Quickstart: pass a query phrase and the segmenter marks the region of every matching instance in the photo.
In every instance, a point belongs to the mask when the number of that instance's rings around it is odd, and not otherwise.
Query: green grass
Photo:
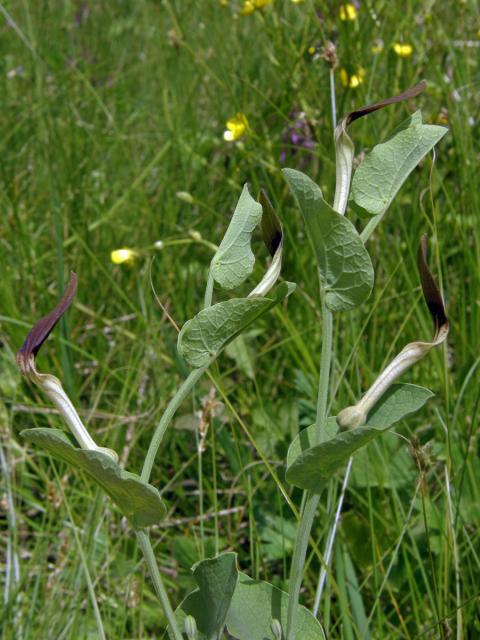
[[[326,590],[319,609],[330,638],[480,638],[480,575],[478,439],[480,324],[480,193],[478,188],[480,93],[478,3],[362,2],[356,22],[340,22],[336,3],[276,1],[273,6],[242,19],[216,2],[23,2],[0,4],[1,165],[0,402],[2,461],[2,578],[8,597],[1,623],[4,638],[98,638],[94,600],[108,638],[160,638],[165,622],[132,532],[113,505],[86,478],[26,447],[17,434],[24,428],[60,424],[44,397],[19,379],[13,358],[31,324],[49,309],[73,269],[80,281],[76,304],[43,351],[38,367],[61,377],[101,444],[117,449],[128,469],[139,473],[154,425],[187,371],[175,354],[176,328],[200,309],[211,250],[197,241],[154,249],[153,242],[189,239],[193,230],[212,243],[219,243],[244,181],[266,188],[286,228],[284,277],[300,284],[286,307],[278,310],[246,336],[242,351],[223,356],[182,408],[159,453],[152,480],[169,503],[169,518],[151,531],[157,558],[174,604],[178,604],[192,585],[189,566],[219,550],[236,549],[242,571],[286,587],[300,493],[285,485],[283,464],[288,444],[299,428],[312,422],[321,338],[314,259],[298,212],[280,174],[283,131],[294,109],[302,109],[311,121],[316,143],[312,159],[301,150],[284,164],[304,170],[319,182],[327,199],[333,198],[334,163],[328,67],[306,50],[335,38],[340,67],[366,69],[365,80],[356,90],[343,89],[336,73],[338,115],[369,101],[394,94],[426,77],[429,91],[416,100],[427,122],[436,122],[442,109],[448,111],[449,134],[406,184],[368,246],[377,271],[374,295],[365,306],[335,319],[334,383],[339,390],[333,412],[360,396],[385,362],[409,340],[430,335],[429,315],[421,300],[414,258],[423,231],[435,239],[431,262],[443,281],[451,322],[449,346],[416,366],[407,377],[434,390],[437,398],[412,420],[355,459]],[[302,600],[312,606],[329,525],[342,477],[330,487],[328,511],[324,500],[313,530],[318,549],[310,547]],[[386,136],[408,113],[402,104],[351,125],[357,153]],[[218,403],[200,465],[192,420],[210,391]],[[239,144],[228,144],[222,138],[226,120],[239,111],[246,113],[251,131]],[[109,252],[125,245],[140,253],[131,267],[112,265]],[[398,40],[413,44],[413,56],[400,59],[390,48]],[[373,55],[371,45],[382,38],[385,50]],[[178,197],[177,192],[191,193],[193,204]]]

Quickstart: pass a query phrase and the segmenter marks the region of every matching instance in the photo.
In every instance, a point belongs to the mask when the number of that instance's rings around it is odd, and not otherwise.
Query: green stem
[[[379,216],[372,217],[362,231],[360,236],[364,244],[366,243],[380,222],[382,217],[378,215]]]
[[[289,594],[287,614],[287,623],[286,636],[287,640],[295,640],[295,626],[297,609],[303,574],[303,570],[308,544],[309,537],[320,498],[320,494],[313,494],[310,492],[306,492],[306,500],[300,517],[292,560],[290,573],[289,586]]]
[[[204,307],[206,308],[210,306],[211,306],[212,302],[213,294],[214,280],[212,275],[211,270],[209,270],[204,300]]]
[[[172,633],[175,640],[183,640],[183,636],[178,627],[174,612],[160,574],[156,561],[154,553],[149,536],[141,529],[136,532],[138,542],[143,554],[159,600],[163,609]]]
[[[149,482],[150,477],[155,458],[164,435],[176,411],[206,370],[210,364],[198,369],[194,369],[185,380],[169,403],[156,428],[150,443],[145,459],[141,475],[141,479],[146,482]]]
[[[290,574],[286,637],[287,640],[295,640],[296,631],[295,626],[297,609],[309,537],[320,498],[320,487],[318,493],[307,492],[298,527]],[[322,327],[322,345],[317,403],[316,428],[316,439],[318,444],[322,441],[325,421],[327,416],[328,396],[332,354],[333,332],[333,320],[331,311],[326,307],[325,294],[321,285]]]
[[[327,417],[328,398],[333,339],[333,317],[331,312],[326,305],[324,291],[321,295],[322,321],[322,348],[320,366],[319,380],[317,402],[316,425],[316,436],[317,444],[321,443],[323,439],[323,434],[324,424]]]

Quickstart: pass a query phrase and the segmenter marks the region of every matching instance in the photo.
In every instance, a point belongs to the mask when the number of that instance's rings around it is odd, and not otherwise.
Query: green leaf
[[[426,82],[423,80],[414,86],[399,94],[359,108],[352,111],[342,118],[340,120],[334,131],[334,135],[336,155],[336,185],[333,209],[343,215],[345,212],[347,205],[354,159],[354,146],[352,141],[347,132],[349,125],[356,120],[367,115],[391,105],[413,98],[420,94],[426,87]]]
[[[428,389],[417,385],[406,383],[398,383],[392,385],[383,395],[370,412],[365,426],[369,426],[380,429],[386,429],[410,414],[415,412],[422,408],[427,401],[435,395]]]
[[[144,482],[135,474],[122,470],[118,464],[108,455],[98,451],[75,448],[62,430],[48,428],[37,428],[22,431],[20,435],[50,454],[55,458],[61,460],[86,473],[106,492],[117,505],[125,516],[129,518],[136,528],[148,527],[159,522],[165,517],[166,508],[157,489],[151,485]]]
[[[287,618],[288,594],[266,582],[253,580],[243,573],[239,573],[239,577],[226,622],[228,633],[238,640],[275,640],[270,627],[273,618],[279,620],[285,633]],[[301,640],[325,640],[325,635],[320,624],[310,612],[304,607],[299,605],[296,620],[296,639]]]
[[[363,640],[370,640],[371,636],[369,629],[369,625],[362,596],[362,592],[360,588],[354,566],[346,547],[343,543],[339,543],[338,553],[336,555],[337,563],[340,556],[342,561],[346,585],[346,590],[349,596],[351,616],[355,624],[357,636]]]
[[[359,305],[369,297],[374,283],[374,272],[370,257],[357,231],[350,221],[335,211],[326,203],[318,186],[307,175],[292,169],[284,169],[283,172],[304,216],[308,232],[314,248],[323,285],[326,292],[326,304],[332,311],[347,310]]]
[[[243,283],[253,270],[255,258],[251,248],[251,237],[254,230],[260,221],[262,214],[262,206],[249,194],[248,185],[245,185],[239,199],[228,228],[222,241],[211,263],[211,273],[216,282],[226,289],[232,289]]]
[[[289,483],[304,489],[319,492],[323,490],[325,484],[348,459],[354,452],[379,436],[396,422],[402,419],[409,414],[419,410],[433,394],[429,389],[410,384],[397,384],[391,386],[372,410],[365,425],[338,434],[331,439],[302,451],[287,468],[286,478]]]
[[[312,424],[298,433],[294,440],[290,444],[287,454],[287,467],[291,466],[301,453],[309,449],[317,444],[316,439],[316,425]],[[327,417],[324,433],[324,437],[321,441],[326,441],[332,439],[337,433],[339,428],[335,416]]]
[[[411,486],[418,474],[414,460],[408,449],[408,444],[401,440],[394,437],[375,440],[356,452],[355,459],[350,478],[350,486],[357,488],[380,487],[384,489],[394,489],[398,490],[405,487]]]
[[[199,640],[216,640],[224,626],[226,617],[230,606],[239,575],[237,570],[235,553],[223,553],[216,557],[199,562],[193,568],[193,576],[199,588],[187,596],[175,613],[180,629],[183,629],[186,615],[190,615],[195,618],[199,634]]]
[[[421,112],[417,111],[401,125],[389,139],[375,146],[367,155],[356,171],[353,178],[350,197],[360,209],[373,216],[383,216],[406,179],[417,165],[424,158],[446,133],[448,129],[440,126],[423,124]]]
[[[224,301],[202,310],[193,318],[185,323],[178,337],[178,352],[190,365],[197,368],[205,366],[221,352],[223,348],[255,321],[292,293],[296,287],[294,283],[283,282],[274,289],[269,298],[236,298]]]
[[[216,558],[198,563],[194,568],[194,576],[200,588],[187,596],[175,612],[179,627],[183,630],[186,616],[191,615],[195,618],[199,632],[197,640],[211,640],[217,638],[219,630],[224,622],[230,636],[238,640],[275,640],[270,627],[272,619],[276,617],[286,629],[288,598],[286,593],[266,582],[253,580],[236,569],[236,554],[226,552]],[[296,635],[299,640],[326,640],[321,626],[312,614],[304,607],[299,605],[297,614]],[[173,638],[169,628],[169,637]],[[232,597],[232,583],[234,588]],[[201,574],[197,573],[200,568]]]

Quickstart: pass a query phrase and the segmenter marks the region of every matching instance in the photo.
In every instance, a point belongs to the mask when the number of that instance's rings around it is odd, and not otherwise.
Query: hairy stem
[[[318,493],[307,492],[299,523],[295,544],[290,574],[288,608],[287,613],[287,625],[286,636],[287,640],[295,640],[296,635],[295,628],[297,608],[301,586],[304,566],[310,533],[320,498],[320,486]],[[332,314],[325,304],[325,294],[321,286],[322,322],[322,345],[317,405],[316,426],[316,439],[318,444],[322,441],[327,409],[332,350],[333,326]]]
[[[141,477],[143,481],[148,482],[150,477],[155,458],[164,435],[175,413],[183,401],[206,370],[210,364],[206,366],[198,369],[194,369],[185,380],[169,403],[159,422],[156,427],[147,452],[142,470]]]
[[[162,607],[175,640],[183,640],[183,636],[178,627],[170,601],[162,580],[156,561],[154,553],[149,536],[145,531],[140,530],[136,532],[137,540],[145,559],[157,595]]]

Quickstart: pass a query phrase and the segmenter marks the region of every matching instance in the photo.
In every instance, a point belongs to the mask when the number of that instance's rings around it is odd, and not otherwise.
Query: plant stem
[[[161,604],[170,627],[171,632],[176,640],[183,640],[183,636],[178,627],[172,607],[161,577],[156,561],[154,553],[149,536],[145,531],[140,530],[136,532],[138,543],[142,551],[159,600]]]
[[[361,239],[365,245],[373,232],[380,222],[382,216],[375,216],[370,219],[364,228],[360,235]]]
[[[298,527],[291,567],[289,589],[286,636],[287,640],[295,640],[295,626],[297,609],[309,537],[320,498],[320,487],[318,493],[307,492]],[[322,345],[317,403],[316,428],[316,440],[319,444],[322,439],[328,404],[328,396],[332,353],[333,331],[333,320],[332,315],[325,302],[325,293],[321,284],[322,328]]]
[[[207,282],[204,299],[204,308],[208,308],[212,303],[213,294],[214,280],[212,275],[211,270],[209,270]]]
[[[210,364],[209,362],[206,366],[193,370],[185,380],[180,387],[169,403],[156,428],[150,443],[145,459],[141,475],[141,479],[148,483],[152,469],[157,452],[166,431],[176,411],[183,401],[206,370]]]
[[[316,419],[316,438],[317,444],[321,443],[323,439],[323,435],[324,423],[327,416],[328,398],[333,337],[333,319],[331,311],[327,307],[325,301],[325,294],[321,290],[322,326],[322,347],[319,378]]]
[[[297,609],[303,574],[303,570],[308,544],[309,537],[320,498],[320,494],[314,494],[307,492],[305,504],[300,517],[290,571],[286,637],[287,640],[295,640],[295,626]]]

